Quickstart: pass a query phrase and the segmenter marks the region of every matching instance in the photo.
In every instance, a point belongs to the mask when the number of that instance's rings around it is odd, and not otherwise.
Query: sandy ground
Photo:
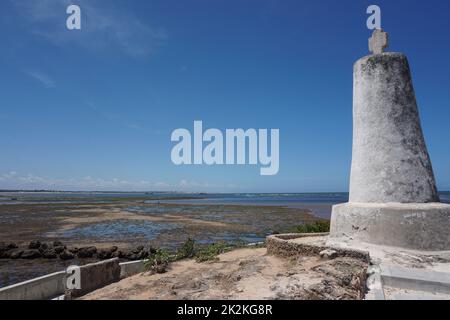
[[[167,300],[186,299],[291,299],[361,299],[361,280],[364,276],[367,265],[358,260],[350,258],[339,258],[332,260],[322,260],[318,257],[302,257],[296,260],[289,260],[267,255],[266,248],[240,249],[219,255],[219,261],[207,263],[198,263],[193,260],[186,260],[173,263],[165,274],[142,273],[115,283],[86,295],[82,299],[90,300],[105,299],[128,299],[132,300],[163,299]]]
[[[223,228],[230,227],[230,224],[224,223],[223,222],[207,221],[166,214],[160,217],[131,213],[129,211],[125,211],[119,208],[113,208],[104,209],[77,209],[70,211],[75,214],[85,214],[85,216],[77,217],[72,217],[61,219],[61,224],[60,231],[72,229],[80,225],[85,224],[99,223],[120,220],[135,220],[140,221],[163,222],[168,222],[199,225],[209,227],[216,227]],[[234,227],[244,229],[244,227],[236,226],[232,226]],[[95,214],[95,216],[91,216],[88,214]]]

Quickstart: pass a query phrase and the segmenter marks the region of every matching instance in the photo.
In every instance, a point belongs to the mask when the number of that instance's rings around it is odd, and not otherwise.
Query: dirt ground
[[[217,262],[198,263],[193,260],[185,260],[173,263],[169,268],[168,272],[161,274],[142,273],[125,279],[93,292],[81,298],[86,300],[109,299],[128,299],[133,300],[162,299],[166,300],[189,299],[193,300],[214,299],[347,299],[357,300],[362,298],[367,264],[359,260],[351,258],[339,258],[332,260],[323,260],[318,257],[302,257],[295,260],[284,259],[266,254],[266,248],[244,248],[221,254]]]

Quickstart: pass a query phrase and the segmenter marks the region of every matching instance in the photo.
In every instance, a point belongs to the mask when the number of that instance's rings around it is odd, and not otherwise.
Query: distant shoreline
[[[201,192],[179,191],[97,191],[86,191],[80,190],[76,191],[56,190],[48,190],[42,189],[36,190],[4,189],[0,189],[0,193],[56,193],[87,194],[150,194],[188,194],[205,195],[224,194],[222,195],[231,194],[237,194],[235,195],[244,194],[258,194],[262,195],[281,194],[289,195],[306,194],[348,194],[348,191],[320,191],[316,192],[312,191],[304,192]],[[438,193],[450,193],[450,190],[443,190]]]

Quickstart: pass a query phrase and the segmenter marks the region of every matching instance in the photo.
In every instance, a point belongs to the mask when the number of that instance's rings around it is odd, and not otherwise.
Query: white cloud
[[[96,177],[88,176],[81,178],[72,178],[64,179],[52,178],[44,176],[39,176],[32,174],[21,174],[14,171],[6,173],[0,173],[0,189],[40,190],[42,189],[49,190],[84,191],[175,191],[198,192],[204,192],[213,190],[222,191],[226,190],[230,191],[237,187],[233,185],[214,185],[209,183],[192,181],[185,179],[171,184],[163,181],[155,181],[143,180],[133,181],[116,178],[105,179]]]
[[[179,187],[182,189],[189,189],[193,188],[195,189],[199,188],[199,190],[203,188],[217,187],[218,186],[213,186],[208,183],[204,182],[202,182],[190,181],[186,179],[182,179],[178,184],[178,188]]]
[[[37,176],[32,174],[21,175],[15,172],[10,172],[8,173],[0,174],[0,189],[47,189],[70,190],[113,190],[136,191],[141,191],[154,189],[158,187],[170,187],[169,184],[159,182],[154,184],[150,181],[143,180],[135,182],[136,181],[129,181],[117,178],[108,179],[96,178],[89,176],[79,179],[74,178],[68,179],[58,179],[41,176]]]
[[[25,71],[26,74],[32,78],[36,80],[42,84],[47,88],[50,89],[50,88],[54,88],[56,85],[53,79],[52,79],[46,74],[42,72],[38,71]]]
[[[66,9],[73,2],[68,0],[52,0],[16,1],[11,0],[24,21],[32,26],[30,32],[58,46],[77,46],[85,49],[104,52],[117,49],[126,54],[133,57],[146,56],[152,53],[167,41],[167,33],[164,28],[150,26],[141,21],[131,12],[123,8],[115,9],[105,1],[89,0],[78,0],[77,5],[81,7],[82,29],[73,31],[67,30],[65,22],[67,18]]]

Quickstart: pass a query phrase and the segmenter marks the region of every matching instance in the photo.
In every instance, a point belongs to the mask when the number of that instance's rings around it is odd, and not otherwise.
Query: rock
[[[77,254],[79,252],[79,248],[76,247],[68,249],[69,251],[70,252],[74,254]]]
[[[64,246],[56,246],[55,248],[54,246],[54,251],[58,254],[63,253],[61,252],[65,251],[66,247]]]
[[[135,249],[131,250],[124,251],[119,253],[119,257],[134,261],[137,260],[141,260],[146,258],[151,254],[152,254],[156,253],[156,249],[152,247],[147,248],[146,250],[144,246],[137,246]]]
[[[0,243],[0,259],[9,259],[10,257],[10,255],[13,249],[15,249],[18,247],[14,248],[9,244],[2,242],[4,243]]]
[[[10,243],[0,242],[0,253],[5,252],[12,249],[16,249],[19,247],[14,243]]]
[[[331,260],[336,258],[337,257],[337,253],[336,251],[329,249],[325,249],[327,250],[324,250],[319,253],[320,257],[324,259],[327,259]]]
[[[142,251],[137,254],[136,255],[136,260],[142,260],[148,257],[149,255],[149,253],[145,250]]]
[[[125,259],[133,261],[140,260],[144,259],[149,256],[149,253],[147,251],[143,250],[142,251],[136,252],[138,250],[130,250],[132,251],[127,251],[122,254]]]
[[[150,255],[149,251],[145,250],[138,251],[136,249],[132,250],[120,250],[113,252],[112,256],[133,261],[137,260],[141,260],[146,258]]]
[[[69,260],[74,259],[75,255],[66,250],[62,251],[59,255],[59,258],[62,260]]]
[[[139,258],[139,254],[137,254],[130,252],[132,253],[128,253],[126,256],[126,259],[133,261],[140,260]]]
[[[240,275],[235,275],[230,278],[235,282],[239,282],[242,278],[242,276]]]
[[[106,249],[101,249],[103,250],[99,250],[97,254],[97,258],[103,260],[110,259],[112,256],[112,252]]]
[[[89,247],[85,247],[79,248],[79,250],[77,254],[78,258],[91,258],[97,253],[97,249],[95,246],[91,246]]]
[[[141,260],[142,254],[141,252],[138,253],[128,252],[125,257],[128,260],[132,261]]]
[[[9,250],[7,244],[3,242],[0,242],[0,259],[2,259],[4,255],[5,252]]]
[[[41,246],[41,242],[39,241],[31,241],[28,246],[29,249],[39,249]]]
[[[133,254],[131,250],[126,250],[122,251],[119,251],[119,258],[131,260],[128,258]]]
[[[41,254],[39,250],[35,249],[24,250],[21,256],[22,259],[34,259],[41,258],[42,255]],[[39,245],[40,247],[40,244]]]
[[[59,247],[64,246],[62,242],[60,241],[54,241],[53,244],[54,247]]]
[[[110,259],[112,257],[112,253],[106,250],[99,250],[97,254],[97,258],[103,260]]]
[[[144,246],[137,246],[136,249],[133,250],[132,253],[137,254],[141,252],[143,249],[144,251]]]
[[[43,258],[48,259],[53,259],[57,258],[57,255],[54,249],[53,248],[49,248],[46,250],[41,252]]]
[[[166,263],[162,263],[164,264],[159,264],[153,267],[153,269],[156,273],[161,274],[167,272],[167,268],[168,264]]]
[[[39,248],[39,251],[42,253],[48,250],[48,248],[49,250],[51,246],[50,245],[46,243],[42,243]]]
[[[98,251],[97,256],[100,259],[104,260],[112,258],[114,253],[116,252],[118,248],[115,246],[112,247]]]
[[[8,255],[8,258],[13,259],[20,259],[23,252],[23,250],[17,249],[13,249],[5,253],[9,254]]]

